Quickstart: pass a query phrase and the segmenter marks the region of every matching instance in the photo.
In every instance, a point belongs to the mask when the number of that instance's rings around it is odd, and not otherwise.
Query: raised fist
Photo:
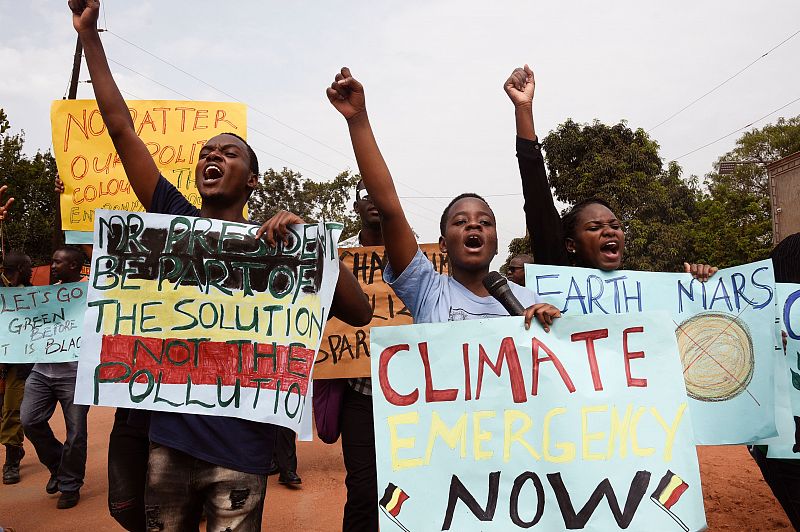
[[[349,68],[343,67],[340,72],[336,74],[334,82],[327,88],[326,93],[329,100],[334,107],[348,120],[366,113],[365,98],[363,86],[351,75]]]
[[[96,30],[100,6],[99,0],[69,0],[68,5],[73,14],[73,26],[77,32]]]
[[[531,105],[534,97],[535,83],[534,76],[532,71],[527,64],[522,68],[516,68],[511,74],[504,84],[504,89],[507,94],[515,106],[526,105]]]

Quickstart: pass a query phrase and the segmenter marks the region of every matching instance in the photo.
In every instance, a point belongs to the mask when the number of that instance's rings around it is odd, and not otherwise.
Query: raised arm
[[[145,145],[137,135],[127,106],[112,76],[97,29],[97,21],[100,5],[99,0],[70,0],[68,4],[73,14],[73,25],[81,40],[97,103],[106,126],[135,194],[145,209],[149,209],[159,177],[159,171]]]
[[[405,216],[390,173],[374,137],[366,110],[363,86],[352,77],[349,69],[345,67],[337,74],[333,83],[326,91],[331,104],[346,118],[359,171],[372,202],[380,213],[382,230],[388,259],[396,275],[400,275],[413,259],[418,249],[415,236]]]
[[[535,86],[534,74],[526,64],[523,68],[516,68],[505,82],[504,89],[514,105],[517,135],[516,146],[524,200],[524,209],[535,264],[569,265],[560,216],[554,204],[552,193],[547,178],[540,145],[536,136],[532,110]]]

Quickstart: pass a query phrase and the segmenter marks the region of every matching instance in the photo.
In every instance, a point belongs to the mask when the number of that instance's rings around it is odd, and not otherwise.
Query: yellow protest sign
[[[370,300],[374,312],[372,321],[365,327],[352,327],[333,317],[327,323],[314,367],[313,378],[318,379],[347,378],[370,376],[370,340],[369,329],[374,326],[402,325],[414,323],[411,314],[383,279],[383,269],[386,264],[385,252],[382,246],[338,249],[344,267],[352,271]],[[448,270],[446,258],[439,249],[438,244],[421,244],[420,248],[438,272],[447,274]]]
[[[65,191],[61,197],[62,226],[64,230],[92,231],[95,209],[142,211],[142,207],[131,188],[118,155],[108,134],[95,100],[56,100],[51,107],[51,123],[54,154],[59,174],[65,185]],[[246,105],[237,103],[159,100],[132,100],[127,102],[137,134],[145,143],[150,153],[164,177],[173,184],[197,207],[201,202],[194,182],[194,170],[200,150],[208,139],[220,133],[231,132],[246,138]]]

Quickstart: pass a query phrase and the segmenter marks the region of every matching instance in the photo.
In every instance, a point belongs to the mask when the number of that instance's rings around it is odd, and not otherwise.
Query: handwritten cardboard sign
[[[70,362],[78,360],[86,301],[86,283],[68,283],[64,284],[27,287],[0,288],[0,363]]]
[[[786,333],[786,350],[780,341],[776,347],[778,354],[775,375],[776,405],[776,421],[779,435],[757,443],[769,445],[768,457],[800,459],[800,284],[776,283],[776,297],[778,304],[779,324],[782,331]]]
[[[325,329],[314,371],[314,379],[369,377],[370,373],[369,331],[371,327],[409,324],[413,323],[412,315],[383,279],[383,271],[387,263],[384,248],[380,246],[339,249],[340,257],[344,267],[353,272],[365,292],[370,299],[373,309],[373,318],[369,325],[364,327],[353,327],[335,318],[330,319]],[[438,244],[420,244],[420,248],[438,272],[448,274],[446,257],[440,252]]]
[[[381,530],[507,531],[528,528],[551,531],[564,529],[660,531],[702,530],[705,524],[700,478],[674,330],[666,313],[645,313],[629,315],[561,317],[547,334],[536,323],[527,332],[520,317],[379,328],[372,329],[373,397]]]
[[[309,382],[317,350],[330,307],[338,275],[336,244],[342,225],[332,223],[291,227],[290,243],[273,248],[253,237],[259,226],[211,219],[99,210],[96,217],[94,252],[76,394],[76,403],[227,416],[282,425],[299,431],[310,397]]]
[[[620,270],[609,272],[584,268],[526,265],[526,286],[539,294],[542,299],[560,308],[565,315],[584,314],[602,315],[659,310],[668,311],[676,335],[695,424],[694,431],[699,444],[728,444],[747,443],[777,434],[774,413],[774,374],[776,333],[775,320],[775,284],[771,261],[762,261],[718,271],[706,284],[695,280],[688,274],[626,271]]]
[[[107,131],[96,102],[92,100],[55,100],[51,108],[51,124],[54,154],[59,174],[65,185],[65,191],[61,196],[62,226],[64,230],[92,231],[94,211],[99,209],[135,211],[143,210],[132,189]],[[198,208],[201,201],[195,185],[194,172],[200,150],[207,140],[220,133],[231,132],[246,138],[246,106],[238,103],[154,100],[132,100],[127,101],[136,132],[143,141],[164,177],[173,184]]]

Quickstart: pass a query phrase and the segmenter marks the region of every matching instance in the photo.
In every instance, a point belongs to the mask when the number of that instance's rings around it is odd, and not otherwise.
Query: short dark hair
[[[783,283],[800,283],[800,233],[795,233],[787,237],[777,244],[770,254],[774,269],[775,281]]]
[[[518,259],[522,260],[524,264],[525,263],[531,263],[531,264],[535,262],[533,257],[531,255],[524,253],[519,253],[521,254],[516,254],[512,256],[509,260],[509,264],[512,260]]]
[[[32,262],[30,257],[24,253],[16,251],[11,251],[5,255],[3,262],[3,267],[4,271],[14,271],[19,272],[21,285],[30,286],[32,273]]]
[[[53,254],[60,252],[66,253],[69,257],[69,259],[76,262],[81,266],[86,262],[86,256],[82,250],[76,247],[67,245],[60,247],[53,252]]]
[[[244,138],[235,133],[230,132],[226,132],[221,135],[229,135],[234,137],[240,140],[245,145],[247,149],[250,162],[249,168],[252,173],[259,176],[259,165],[257,156],[254,150]]]
[[[3,262],[3,267],[6,269],[13,269],[18,271],[26,267],[32,267],[32,262],[30,257],[22,252],[14,251],[10,251],[5,256]]]
[[[610,204],[601,198],[593,197],[581,201],[574,205],[562,218],[562,227],[565,238],[575,238],[575,234],[578,215],[586,208],[591,205],[596,204],[602,205],[613,212],[613,209]]]
[[[469,198],[474,198],[483,201],[494,215],[493,211],[486,200],[481,196],[475,193],[462,193],[451,200],[444,210],[441,216],[440,223],[440,233],[443,237],[445,234],[446,226],[450,208],[457,202],[462,199]]]

